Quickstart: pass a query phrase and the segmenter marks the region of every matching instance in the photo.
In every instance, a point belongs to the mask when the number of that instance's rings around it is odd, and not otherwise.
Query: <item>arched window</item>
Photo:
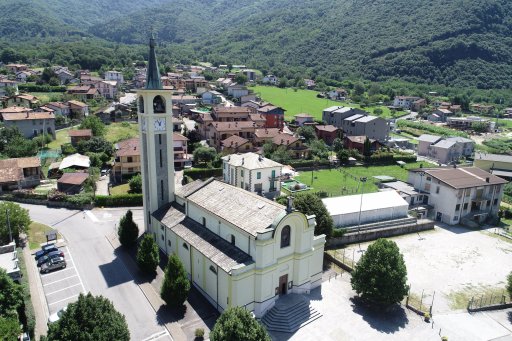
[[[140,96],[138,101],[139,111],[140,113],[144,113],[144,100],[142,96]]]
[[[189,248],[187,244],[185,243],[182,244],[183,248],[186,248],[184,249],[189,250]]]
[[[291,229],[289,225],[287,225],[282,229],[281,234],[281,248],[284,248],[290,246],[290,239]]]
[[[165,101],[162,96],[156,96],[153,101],[153,112],[156,113],[165,113],[166,111],[165,105]]]

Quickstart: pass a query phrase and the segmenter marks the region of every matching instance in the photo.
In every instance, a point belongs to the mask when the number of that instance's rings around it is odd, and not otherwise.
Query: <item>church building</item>
[[[291,197],[286,207],[256,194],[217,180],[197,181],[175,189],[173,153],[172,111],[171,92],[163,89],[156,59],[154,38],[151,38],[146,88],[138,91],[138,110],[141,144],[145,231],[154,235],[160,249],[167,254],[178,255],[190,277],[192,284],[221,312],[231,306],[241,306],[254,313],[260,319],[275,303],[280,296],[292,293],[306,294],[321,284],[325,235],[314,236],[315,217],[306,215],[294,210]]]

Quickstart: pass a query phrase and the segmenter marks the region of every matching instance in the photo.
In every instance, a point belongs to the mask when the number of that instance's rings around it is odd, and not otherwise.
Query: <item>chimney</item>
[[[293,196],[288,196],[287,199],[287,210],[286,208],[287,213],[291,213],[293,210]]]
[[[263,159],[262,155],[259,155],[258,157],[259,161],[262,161]]]
[[[486,177],[485,181],[486,179],[486,183],[489,183],[490,182],[490,178],[488,177]]]

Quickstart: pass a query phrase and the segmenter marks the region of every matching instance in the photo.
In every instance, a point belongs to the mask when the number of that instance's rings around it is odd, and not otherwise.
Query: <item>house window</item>
[[[189,248],[187,244],[185,243],[182,244],[183,248],[186,248],[184,249],[189,250]]]
[[[171,242],[172,241],[168,240],[168,246],[171,247]]]
[[[131,157],[127,157],[127,161],[128,163],[132,163],[133,162],[133,158]]]
[[[456,209],[454,210],[459,211],[460,209],[460,204],[457,204],[456,207]]]
[[[463,208],[465,210],[467,210],[468,206],[468,203],[464,203]]]
[[[284,248],[289,246],[290,244],[290,239],[291,229],[289,225],[287,225],[282,229],[281,234],[281,248]]]
[[[162,152],[161,148],[159,151],[159,156],[160,166],[162,169],[163,165]]]
[[[161,231],[164,231],[164,226],[163,225],[159,226],[161,227]]]
[[[439,194],[440,190],[440,188],[438,185],[436,188],[436,194]]]
[[[216,270],[213,266],[212,264],[209,268],[209,270],[215,274],[216,275],[217,275],[217,271]]]
[[[257,172],[257,179],[261,179],[261,172]]]
[[[164,235],[161,235],[161,240],[164,240]]]
[[[458,221],[459,220],[458,216],[454,216],[453,221]]]
[[[498,198],[494,199],[493,204],[495,207],[498,203],[498,199],[496,199]]]
[[[487,208],[489,208],[491,204],[491,201],[489,200],[487,200],[486,204]]]
[[[231,244],[234,245],[235,245],[235,236],[231,234],[230,238],[231,240]]]
[[[427,176],[426,180],[429,181],[431,181],[431,177],[429,176]]]
[[[244,170],[241,170],[241,177],[244,177]]]

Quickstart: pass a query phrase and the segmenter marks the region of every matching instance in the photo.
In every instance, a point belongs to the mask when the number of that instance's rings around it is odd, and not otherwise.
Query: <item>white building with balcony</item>
[[[504,186],[508,181],[475,167],[460,168],[446,167],[438,168],[420,168],[409,171],[408,182],[417,190],[428,198],[422,202],[433,207],[435,220],[451,225],[463,223],[465,219],[478,223],[482,223],[489,217],[495,217],[498,213],[503,193]]]
[[[223,178],[225,182],[237,187],[271,198],[276,197],[280,195],[280,177],[282,173],[282,166],[281,164],[255,153],[249,152],[250,153],[228,155],[223,157]]]

